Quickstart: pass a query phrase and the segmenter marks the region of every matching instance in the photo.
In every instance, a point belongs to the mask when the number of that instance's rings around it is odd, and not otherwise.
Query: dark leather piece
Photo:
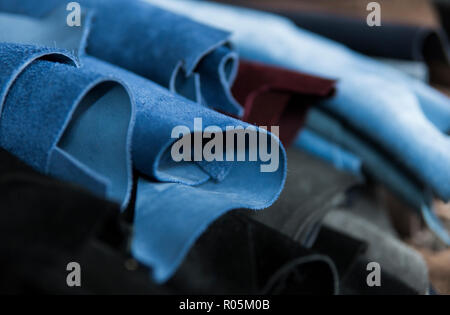
[[[305,243],[315,227],[331,209],[335,208],[345,202],[346,198],[346,192],[352,187],[357,184],[359,180],[354,176],[336,169],[332,166],[325,162],[309,155],[296,149],[289,149],[287,152],[289,161],[288,166],[288,174],[284,190],[275,204],[261,212],[256,212],[249,214],[252,218],[269,226],[279,231],[297,241]]]
[[[380,269],[381,286],[369,286],[367,283],[367,278],[371,270],[367,271],[367,267],[370,262],[363,256],[367,249],[367,243],[349,236],[327,227],[323,227],[313,247],[314,250],[327,255],[332,258],[336,265],[339,274],[340,282],[340,293],[344,295],[417,295],[418,293],[403,282],[396,276],[384,270],[382,265]]]
[[[4,150],[0,150],[0,232],[1,236],[0,247],[0,293],[124,293],[162,293],[169,290],[151,284],[148,275],[148,269],[137,266],[135,270],[126,269],[126,262],[132,258],[125,251],[129,237],[129,231],[123,223],[118,205],[95,197],[79,188],[50,178],[35,172]],[[69,287],[65,281],[69,272],[65,269],[70,261],[80,263],[82,274],[82,287]]]
[[[298,243],[268,227],[241,214],[229,213],[217,220],[199,240],[190,252],[182,265],[173,278],[169,280],[168,285],[188,294],[327,294],[334,294],[337,279],[335,278],[334,265],[328,258],[301,247]]]
[[[131,258],[128,248],[132,229],[120,212],[118,205],[99,199],[76,187],[37,173],[4,150],[0,150],[0,279],[0,292],[9,294],[28,293],[69,294],[210,294],[214,293],[243,294],[273,293],[306,294],[334,294],[336,280],[333,263],[329,259],[303,248],[299,244],[275,231],[247,217],[231,213],[222,217],[209,228],[195,245],[174,277],[165,285],[158,285],[151,282],[149,271]],[[81,268],[81,287],[69,287],[66,283],[67,272],[66,267],[69,262],[78,262]]]

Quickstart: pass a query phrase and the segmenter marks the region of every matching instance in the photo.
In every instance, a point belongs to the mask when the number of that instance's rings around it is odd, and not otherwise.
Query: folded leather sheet
[[[131,71],[195,101],[238,116],[242,115],[242,109],[229,92],[236,73],[238,64],[236,53],[229,46],[230,33],[206,26],[141,1],[109,0],[79,0],[85,19],[82,23],[83,31],[78,47],[80,55],[86,53]],[[5,31],[9,28],[18,30],[28,40],[27,31],[34,24],[40,23],[45,25],[55,20],[55,16],[60,16],[59,25],[66,21],[67,13],[66,8],[67,0],[47,0],[38,2],[30,0],[20,1],[1,0],[0,11],[19,14],[15,17],[8,15],[0,18],[0,26]],[[62,30],[58,27],[42,27],[41,36],[60,47],[62,36],[57,36]],[[17,22],[13,28],[10,22],[13,17]],[[23,43],[34,44],[38,42],[34,41]],[[72,32],[73,28],[65,26]],[[28,19],[23,16],[30,15]]]
[[[248,61],[241,60],[237,77],[233,85],[232,90],[233,94],[238,102],[244,106],[244,113],[243,120],[259,126],[280,126],[280,139],[284,145],[288,147],[295,138],[303,123],[307,111],[311,105],[318,102],[319,100],[331,97],[335,92],[334,87],[335,81],[307,75],[281,68]]]
[[[74,41],[54,42],[64,48],[74,47],[81,38],[77,55],[80,60],[81,70],[69,69],[83,77],[83,71],[93,72],[124,82],[123,88],[129,93],[129,133],[122,131],[123,147],[118,154],[104,151],[101,157],[93,151],[100,147],[110,147],[105,140],[117,145],[117,135],[110,131],[103,133],[90,129],[94,124],[96,128],[106,128],[116,125],[107,119],[119,119],[123,124],[126,116],[106,107],[107,95],[88,95],[82,108],[83,115],[65,130],[62,125],[56,127],[51,137],[56,140],[64,131],[66,135],[59,144],[68,149],[70,154],[57,154],[62,157],[56,162],[55,171],[48,170],[42,161],[38,169],[67,180],[76,180],[100,194],[105,187],[112,181],[115,200],[121,202],[124,209],[128,205],[131,177],[121,168],[101,169],[108,166],[122,164],[129,168],[132,160],[135,168],[147,178],[138,179],[138,191],[136,201],[136,230],[133,246],[134,255],[154,269],[155,277],[163,282],[173,273],[195,240],[212,221],[227,211],[236,208],[258,209],[267,207],[276,199],[283,186],[285,170],[284,150],[281,146],[275,159],[278,163],[275,173],[262,173],[258,161],[230,163],[226,162],[209,162],[175,163],[170,157],[171,136],[173,128],[185,125],[192,133],[196,132],[195,118],[203,119],[203,126],[213,126],[225,134],[227,126],[247,128],[247,124],[217,113],[203,106],[174,95],[144,77],[153,79],[168,87],[177,80],[178,66],[183,66],[187,76],[197,69],[206,76],[199,76],[200,81],[220,83],[222,88],[233,81],[237,65],[226,45],[229,34],[138,1],[106,1],[86,2],[88,9],[82,35],[67,33]],[[52,31],[59,28],[58,14],[65,22],[66,12],[62,13],[58,1],[19,3],[1,0],[1,10],[37,15],[34,6],[45,6],[47,10],[39,11],[44,18],[39,21],[35,19],[32,23],[47,25],[52,22],[56,23],[53,28],[42,27],[45,36],[30,29],[25,39],[36,44],[46,44],[45,37],[54,38]],[[3,118],[5,147],[22,158],[43,142],[39,134],[28,133],[33,136],[34,148],[26,143],[32,141],[16,130],[27,129],[26,122],[12,120],[8,117]],[[220,95],[231,94],[228,90],[217,91],[214,86],[202,85],[220,109],[238,115],[237,111],[229,110]],[[100,96],[98,107],[109,113],[100,126],[99,119],[104,113],[84,109]],[[74,95],[70,96],[54,91],[56,97],[63,98],[74,106],[84,94],[73,91]],[[54,92],[36,85],[43,108]],[[52,65],[46,64],[50,69],[37,69],[35,81],[44,84],[40,77],[47,76]],[[9,27],[22,27],[24,15],[14,17]],[[72,79],[61,67],[59,80],[70,83]],[[271,148],[280,146],[277,138],[269,134]],[[164,26],[168,20],[182,29],[168,29]],[[50,152],[53,148],[43,147],[40,154],[53,156]],[[243,152],[234,152],[234,159],[250,150],[248,145]],[[105,139],[93,139],[90,134],[104,134]],[[182,216],[191,217],[189,222],[173,219]],[[143,58],[148,58],[148,69],[142,68]],[[8,134],[13,132],[20,140],[15,142]],[[93,162],[90,169],[78,162]],[[12,107],[12,117],[18,117],[16,107]],[[108,30],[111,23],[118,27],[115,31]],[[28,65],[18,60],[16,68]],[[122,23],[111,22],[120,15]],[[14,95],[19,99],[22,90],[18,89]],[[255,129],[257,133],[267,134],[263,129]],[[129,34],[142,35],[142,38],[130,37]],[[66,164],[75,164],[72,171]],[[166,182],[172,184],[161,184],[152,180]],[[90,150],[83,148],[88,141]],[[186,203],[193,212],[188,214]],[[252,177],[253,184],[244,179]],[[128,156],[131,144],[132,159]],[[31,151],[22,153],[24,147]],[[215,74],[228,76],[217,78]],[[104,178],[106,173],[113,178]],[[33,81],[22,83],[33,85]],[[105,61],[124,67],[120,68]],[[135,116],[136,126],[132,127]],[[12,38],[20,42],[21,38]],[[61,119],[68,118],[62,114]],[[118,144],[115,150],[120,151]]]
[[[69,64],[62,64],[44,56],[53,56],[58,50],[44,50],[45,54],[27,45],[1,44],[2,61],[10,72],[2,72],[2,90],[5,99],[0,119],[0,136],[2,146],[21,158],[38,170],[78,184],[96,194],[121,203],[123,210],[128,205],[131,183],[131,161],[143,176],[139,179],[136,201],[135,233],[132,246],[134,255],[147,265],[153,267],[154,277],[161,281],[167,280],[174,272],[194,242],[212,221],[229,210],[239,208],[262,209],[272,204],[283,187],[286,162],[284,150],[278,139],[264,130],[253,127],[253,133],[268,135],[269,148],[278,148],[274,161],[278,164],[273,172],[261,172],[262,160],[251,161],[237,162],[237,154],[249,153],[249,144],[238,150],[233,150],[234,162],[195,162],[177,163],[170,159],[170,146],[177,140],[171,138],[172,129],[181,125],[193,134],[198,131],[194,118],[203,119],[204,126],[216,126],[224,134],[227,126],[247,128],[247,124],[175,95],[152,82],[132,73],[92,57],[85,56],[81,58],[81,68],[74,67],[75,59]],[[39,122],[46,120],[49,128],[41,128]],[[46,60],[36,60],[36,56],[43,56]],[[189,221],[174,218],[190,217]],[[242,179],[251,178],[253,182]]]
[[[130,137],[134,121],[133,107],[126,91],[117,80],[75,66],[75,60],[55,50],[12,44],[0,44],[0,60],[2,92],[0,110],[0,145],[23,160],[37,170],[83,186],[99,196],[104,196],[119,203],[125,208],[128,204],[131,188],[131,141]],[[92,121],[92,116],[101,117],[108,121]],[[92,133],[97,134],[95,138],[91,137]],[[67,63],[59,63],[60,59]]]
[[[393,156],[397,162],[414,174],[425,185],[431,188],[435,194],[444,200],[448,200],[450,196],[450,187],[447,183],[450,173],[448,161],[450,157],[450,141],[446,133],[450,128],[450,102],[448,98],[426,85],[408,77],[397,71],[356,53],[339,44],[298,28],[289,21],[280,17],[250,10],[204,2],[184,1],[162,1],[152,0],[151,2],[215,26],[227,28],[234,31],[232,40],[243,57],[317,75],[324,75],[338,79],[336,96],[330,100],[320,104],[325,108],[368,137]]]

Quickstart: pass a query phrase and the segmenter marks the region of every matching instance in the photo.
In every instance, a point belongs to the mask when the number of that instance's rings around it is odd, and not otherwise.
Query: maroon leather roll
[[[243,120],[252,124],[260,126],[280,126],[280,138],[282,142],[286,147],[290,145],[303,124],[305,116],[309,107],[319,100],[333,96],[335,89],[335,81],[288,70],[282,68],[241,60],[237,77],[232,89],[233,94],[236,99],[245,109]]]

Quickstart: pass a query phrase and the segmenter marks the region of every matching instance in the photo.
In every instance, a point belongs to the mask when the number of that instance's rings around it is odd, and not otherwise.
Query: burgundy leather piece
[[[309,107],[319,100],[333,95],[335,90],[335,81],[304,74],[272,66],[241,60],[237,77],[232,89],[233,94],[236,99],[244,108],[244,121],[260,126],[280,126],[280,139],[285,146],[289,146],[292,142],[303,124],[304,118]]]

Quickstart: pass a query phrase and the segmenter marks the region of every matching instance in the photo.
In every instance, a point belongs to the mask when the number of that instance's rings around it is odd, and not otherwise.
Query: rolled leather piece
[[[79,54],[87,54],[124,68],[146,78],[150,79],[174,92],[181,94],[199,103],[225,111],[237,116],[242,115],[242,109],[232,96],[230,90],[234,72],[236,72],[238,64],[236,55],[230,47],[228,32],[214,28],[195,22],[190,19],[159,8],[143,1],[107,0],[82,0],[78,2],[85,17],[81,23],[82,34],[79,27],[68,27],[64,24],[70,12],[66,10],[67,2],[63,0],[46,0],[39,3],[30,0],[20,1],[1,0],[0,5],[0,12],[19,15],[16,17],[8,15],[2,19],[0,14],[0,24],[3,29],[14,28],[19,29],[41,22],[40,45],[51,43],[57,47],[66,48],[67,36],[60,36],[76,33],[80,41],[78,48]],[[25,44],[38,44],[35,38]],[[54,27],[44,27],[51,22],[56,23]],[[71,46],[76,46],[72,38]],[[22,35],[27,40],[28,35]],[[213,99],[211,95],[218,95]],[[29,16],[28,20],[23,18]],[[15,26],[11,25],[12,20]]]
[[[276,136],[264,130],[219,113],[174,94],[143,77],[90,56],[83,56],[80,68],[44,60],[31,63],[14,82],[8,93],[0,119],[1,145],[40,171],[80,185],[97,194],[122,203],[123,210],[127,207],[131,185],[131,159],[139,172],[135,237],[133,241],[133,253],[143,262],[152,267],[159,281],[165,281],[175,271],[192,245],[211,222],[228,211],[237,208],[262,209],[272,204],[277,198],[283,186],[286,173],[286,161],[284,149]],[[199,136],[197,147],[184,161],[175,162],[172,152],[173,144],[182,140],[194,140]],[[223,155],[208,162],[204,155],[196,162],[196,149],[204,154],[206,146],[213,150],[212,142],[217,149],[224,144]],[[257,142],[244,141],[242,146],[233,146],[234,136],[245,139],[246,134]],[[98,79],[99,86],[88,94],[89,80],[96,82],[97,78],[107,78],[104,84]],[[48,128],[42,128],[40,123],[47,120]],[[6,55],[15,52],[4,49]],[[178,217],[190,220],[173,220]],[[34,119],[42,116],[37,124]],[[17,45],[19,50],[27,46]],[[210,136],[203,139],[204,132]],[[217,143],[220,136],[224,142]],[[33,108],[26,104],[36,104]],[[253,146],[259,142],[261,146]]]
[[[176,270],[195,241],[214,220],[232,209],[243,208],[258,210],[270,206],[278,197],[284,185],[286,173],[286,158],[284,148],[276,136],[264,130],[227,116],[172,94],[153,83],[132,73],[91,57],[83,58],[85,66],[121,79],[129,86],[136,106],[136,124],[133,137],[133,160],[139,173],[137,188],[135,223],[135,237],[132,247],[134,255],[142,262],[153,267],[154,277],[161,282],[166,281]],[[192,137],[194,146],[196,137],[204,135],[208,128],[214,127],[215,137],[224,139],[223,161],[195,161],[195,155],[192,160],[177,162],[173,159],[172,151],[173,145],[182,135],[172,136],[174,129],[184,127],[187,136]],[[235,148],[235,144],[228,142],[228,136],[241,138],[247,134],[261,144],[267,141],[267,146],[254,146],[251,141],[244,141],[244,146]],[[214,140],[205,139],[200,148],[204,152],[208,144]],[[268,159],[263,154],[265,148],[270,148]],[[233,160],[226,159],[229,152]],[[240,161],[239,156],[248,157]],[[254,154],[256,159],[250,159]]]
[[[68,54],[62,54],[55,50],[13,44],[1,43],[0,48],[2,72],[1,89],[4,93],[2,99],[0,118],[0,145],[40,172],[53,175],[86,188],[96,195],[116,201],[125,209],[128,204],[131,191],[131,134],[134,122],[134,107],[127,91],[118,80],[88,70],[77,68],[73,59],[69,59]]]

